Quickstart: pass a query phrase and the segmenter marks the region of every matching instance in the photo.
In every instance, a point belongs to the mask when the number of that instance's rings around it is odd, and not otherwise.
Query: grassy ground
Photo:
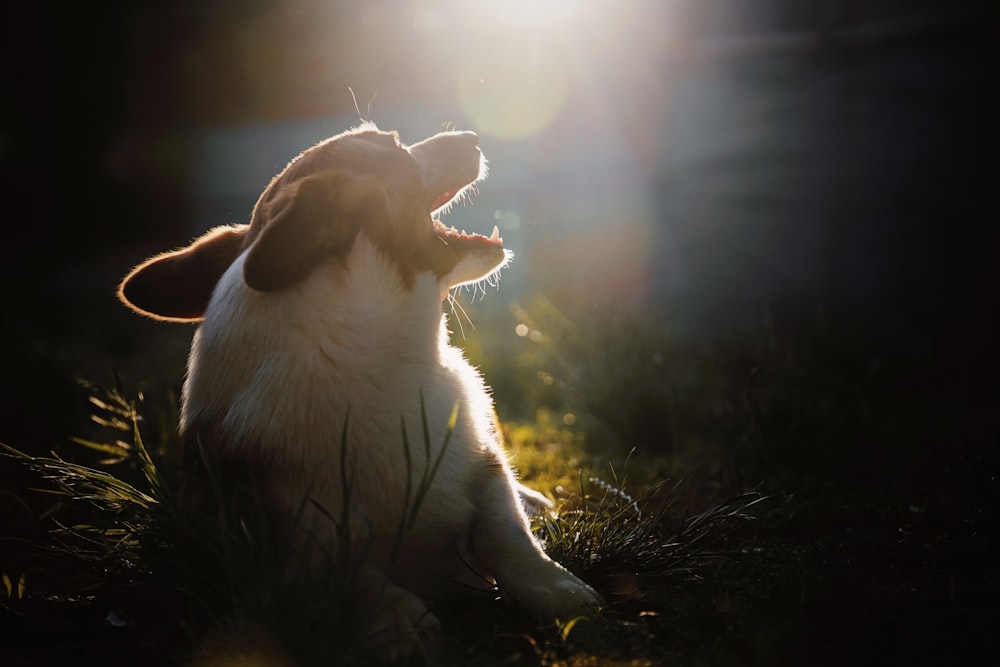
[[[997,550],[1000,456],[994,434],[954,420],[958,404],[927,390],[911,359],[827,326],[766,327],[755,335],[706,345],[671,337],[665,322],[596,321],[563,313],[541,300],[513,312],[517,334],[486,341],[484,355],[471,337],[465,346],[494,385],[509,447],[525,482],[557,500],[558,512],[536,520],[536,529],[554,556],[595,586],[609,603],[599,618],[542,625],[490,598],[436,609],[445,627],[439,641],[413,665],[765,665],[966,662],[996,648],[990,610],[1000,584]],[[262,527],[215,531],[186,517],[171,502],[172,471],[176,468],[171,398],[158,395],[134,406],[127,393],[93,391],[94,423],[80,426],[84,441],[60,450],[62,458],[7,458],[0,463],[5,477],[0,548],[0,661],[4,664],[236,664],[239,653],[271,657],[271,664],[367,664],[355,620],[341,602],[350,597],[350,576],[332,565],[322,578],[275,579],[275,553]],[[479,322],[480,330],[511,330],[511,326]]]

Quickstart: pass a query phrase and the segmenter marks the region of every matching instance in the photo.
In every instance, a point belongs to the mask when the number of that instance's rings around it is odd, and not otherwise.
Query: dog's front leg
[[[517,482],[516,488],[522,505],[529,517],[534,517],[554,507],[554,504],[544,495]]]
[[[486,573],[496,580],[501,596],[522,607],[543,615],[564,619],[596,613],[601,605],[601,598],[592,588],[548,557],[532,534],[519,497],[518,486],[504,465],[494,462],[486,466],[478,485],[476,519],[472,531],[472,548],[477,562]]]

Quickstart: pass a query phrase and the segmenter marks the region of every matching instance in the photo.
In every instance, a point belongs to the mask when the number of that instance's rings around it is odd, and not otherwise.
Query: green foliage
[[[773,492],[815,493],[857,473],[852,463],[875,451],[888,456],[883,465],[914,452],[902,451],[930,417],[908,413],[909,387],[926,379],[907,377],[907,353],[874,347],[844,322],[832,321],[819,309],[814,317],[776,317],[769,311],[763,312],[759,326],[703,339],[678,331],[667,312],[648,309],[639,315],[586,308],[564,309],[539,296],[523,305],[514,305],[509,313],[478,313],[480,342],[469,347],[470,356],[494,386],[499,415],[507,421],[564,429],[584,438],[586,457],[620,462],[633,449],[672,478],[699,478],[734,494],[765,481]]]
[[[484,359],[476,359],[493,385],[502,415],[517,420],[533,419],[538,408],[543,408],[568,424],[588,433],[592,442],[605,441],[627,450],[636,445],[644,449],[670,450],[675,431],[674,421],[683,406],[678,404],[690,366],[675,340],[667,318],[648,316],[641,320],[595,312],[565,313],[543,297],[537,297],[526,306],[514,305],[510,317],[497,316],[480,329],[493,332]]]
[[[612,484],[594,476],[580,482],[580,496],[564,504],[558,512],[537,518],[535,531],[545,543],[551,556],[595,585],[621,583],[626,579],[655,581],[660,585],[699,580],[718,560],[733,556],[733,535],[748,522],[764,514],[774,507],[776,499],[756,492],[744,493],[692,516],[677,509],[679,483],[662,482],[646,487],[633,497],[626,490],[626,480],[617,476],[612,468]],[[620,593],[627,595],[627,589],[619,589]]]
[[[354,560],[311,544],[291,545],[287,528],[252,488],[234,505],[208,461],[205,472],[215,511],[202,511],[186,501],[179,489],[177,465],[148,452],[139,429],[142,419],[134,404],[115,390],[96,395],[90,402],[99,410],[93,421],[117,433],[129,428],[132,442],[73,440],[85,449],[104,457],[100,468],[77,464],[58,456],[31,456],[3,444],[1,452],[39,474],[48,486],[38,489],[60,501],[40,518],[51,525],[48,537],[27,546],[30,551],[47,555],[45,564],[29,559],[39,578],[64,587],[41,591],[31,611],[43,618],[67,608],[83,592],[102,605],[112,605],[112,618],[130,618],[138,611],[116,612],[115,601],[164,610],[160,623],[166,628],[186,627],[182,637],[170,631],[151,639],[173,654],[186,649],[203,659],[205,646],[214,651],[239,651],[259,633],[266,633],[270,647],[300,664],[318,664],[332,654],[340,657],[340,665],[367,664],[362,641],[365,620],[356,612]],[[16,590],[8,598],[23,596],[24,574]],[[77,573],[71,581],[61,574],[71,570]]]
[[[459,402],[454,403],[447,425],[447,431],[436,457],[432,457],[430,435],[423,395],[420,394],[421,422],[424,446],[424,459],[426,464],[416,488],[412,488],[413,459],[405,421],[401,415],[401,430],[404,456],[408,473],[404,495],[407,506],[402,513],[401,523],[396,535],[401,537],[405,531],[412,529],[416,521],[420,507],[429,490],[447,450],[453,430],[457,422],[459,407]],[[400,544],[398,539],[396,547]],[[394,561],[396,554],[394,549]]]
[[[31,456],[4,445],[3,453],[39,474],[46,484],[42,491],[59,502],[41,518],[51,524],[51,533],[33,546],[49,556],[44,569],[35,562],[33,578],[46,582],[28,613],[43,617],[87,591],[88,598],[112,609],[108,622],[130,625],[140,608],[161,607],[164,632],[143,638],[152,646],[189,655],[194,662],[251,653],[303,665],[324,664],[335,654],[342,665],[365,664],[364,624],[353,603],[356,560],[348,552],[324,550],[315,544],[290,549],[286,531],[275,525],[275,516],[252,488],[239,507],[230,505],[219,487],[222,482],[208,463],[205,472],[219,512],[197,512],[180,501],[178,464],[163,452],[150,451],[142,438],[140,409],[118,391],[95,391],[93,422],[110,433],[106,438],[74,439],[84,453],[100,458],[93,466],[75,463],[62,456]],[[511,425],[506,434],[528,482],[553,491],[560,499],[559,512],[537,518],[534,527],[554,557],[615,596],[606,618],[615,619],[615,606],[635,596],[621,585],[628,578],[696,580],[708,562],[726,556],[720,545],[735,525],[749,517],[755,501],[749,495],[679,523],[669,510],[676,486],[654,485],[631,497],[612,468],[612,485],[591,474],[600,461],[587,459],[582,434],[541,414],[539,423]],[[598,642],[592,650],[611,655],[616,650],[608,632],[620,632],[615,625],[578,624],[580,619],[562,619],[554,629],[529,625],[526,618],[505,613],[502,622],[531,637],[536,650],[533,664],[549,664],[581,642]],[[491,633],[498,609],[481,603],[460,613],[474,625],[459,628],[469,664],[487,664],[511,648],[483,644],[484,633]],[[399,536],[410,527],[433,480],[448,439],[433,457],[426,418],[421,425],[427,466],[410,481]],[[5,607],[32,596],[25,570],[17,579],[4,573]],[[348,516],[328,517],[348,545]],[[403,456],[413,461],[405,422],[402,426]],[[446,650],[432,662],[451,664]],[[349,495],[352,481],[345,471],[344,492]],[[446,622],[454,607],[439,610]],[[73,569],[72,579],[58,574]]]
[[[11,578],[6,572],[2,572],[2,581],[7,598],[10,601],[23,599],[25,593],[27,574],[22,572],[17,578],[15,584],[15,579]]]
[[[945,635],[984,628],[991,597],[970,572],[993,573],[996,548],[997,458],[993,450],[962,449],[959,435],[936,423],[939,388],[903,350],[874,349],[839,322],[764,321],[759,331],[706,344],[676,335],[668,318],[646,313],[641,319],[583,310],[568,313],[539,298],[503,316],[475,315],[480,327],[463,344],[494,387],[506,443],[523,481],[556,500],[556,511],[533,518],[533,527],[551,555],[597,588],[608,603],[599,617],[542,623],[487,597],[435,607],[446,633],[418,663],[432,665],[532,665],[793,664],[789,656],[813,656],[813,645],[829,652],[873,635],[867,625],[926,630],[927,643],[936,641],[932,629],[897,612],[925,604]],[[36,457],[5,447],[0,461],[21,470],[0,494],[5,525],[0,545],[0,663],[9,664],[5,651],[35,664],[79,664],[82,655],[99,655],[105,664],[214,664],[221,656],[279,664],[368,664],[360,643],[365,619],[356,618],[350,549],[309,560],[302,549],[291,549],[265,504],[248,503],[240,513],[192,514],[177,499],[181,478],[173,399],[163,391],[159,406],[94,389],[89,405],[95,413],[72,449]],[[421,445],[427,465],[411,471],[399,532],[412,525],[445,448],[433,450],[426,423],[402,425],[402,456],[414,461]],[[917,475],[908,486],[903,474],[943,469],[946,485]],[[342,446],[343,493],[351,494],[349,449]],[[349,516],[326,516],[344,537]],[[859,603],[877,620],[854,620]],[[933,388],[932,402],[920,402],[919,389]]]

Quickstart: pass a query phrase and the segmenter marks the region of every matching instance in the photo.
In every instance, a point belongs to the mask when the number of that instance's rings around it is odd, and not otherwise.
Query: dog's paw
[[[392,664],[407,658],[434,640],[440,631],[440,623],[423,599],[411,592],[391,584],[387,584],[368,628],[366,643],[377,660],[384,664]]]
[[[516,483],[516,489],[522,505],[529,517],[537,516],[554,507],[554,503],[541,493],[531,489],[519,483]]]
[[[516,582],[501,583],[501,594],[506,595],[517,605],[541,615],[565,620],[579,616],[595,616],[603,605],[603,601],[596,591],[557,563],[550,561],[543,561],[533,568],[534,571],[517,578]]]

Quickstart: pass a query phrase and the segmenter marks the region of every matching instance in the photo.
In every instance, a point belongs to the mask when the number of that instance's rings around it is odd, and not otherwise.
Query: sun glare
[[[517,139],[536,134],[550,125],[564,106],[569,85],[566,70],[558,63],[535,56],[496,58],[485,56],[469,58],[462,66],[457,83],[459,99],[463,109],[479,132],[507,139]]]
[[[462,64],[456,84],[461,106],[479,132],[507,139],[517,139],[535,135],[549,126],[564,108],[571,85],[572,64],[569,60],[574,49],[565,46],[572,45],[588,8],[593,9],[596,0],[476,0],[462,5],[464,20],[477,27],[476,33],[488,36]]]
[[[550,28],[571,23],[592,0],[535,0],[476,0],[472,3],[483,19],[500,22],[521,28],[540,27]]]

